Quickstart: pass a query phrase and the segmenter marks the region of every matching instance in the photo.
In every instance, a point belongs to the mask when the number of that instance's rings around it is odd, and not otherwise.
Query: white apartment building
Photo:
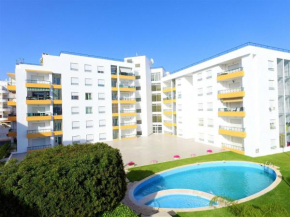
[[[208,144],[251,156],[258,156],[272,154],[290,150],[290,51],[248,43],[239,47],[207,59],[171,74],[167,72],[162,68],[152,68],[153,61],[144,56],[129,57],[122,60],[116,60],[64,52],[57,56],[42,54],[41,65],[21,64],[16,65],[15,73],[7,73],[10,79],[7,88],[12,93],[16,93],[16,97],[9,99],[7,104],[14,108],[14,116],[11,116],[11,129],[8,135],[20,141],[17,148],[18,153],[51,147],[61,144],[79,143],[129,139],[141,136],[148,136],[153,133],[163,133],[169,136],[176,136],[186,139],[192,138],[201,144]]]
[[[0,81],[0,122],[6,122],[8,120],[8,116],[10,112],[10,110],[8,106],[7,105],[8,98],[9,94],[9,91],[7,89],[7,81]]]
[[[183,69],[162,79],[163,91],[163,117],[164,133],[169,133],[185,139],[192,138],[203,144],[209,144],[251,156],[258,156],[272,154],[290,150],[290,51],[280,51],[261,47],[254,44],[249,44],[226,53]],[[168,113],[166,109],[172,109]]]

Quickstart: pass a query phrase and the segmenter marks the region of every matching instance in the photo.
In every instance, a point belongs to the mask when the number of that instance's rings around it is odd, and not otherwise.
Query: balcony
[[[119,79],[124,79],[135,80],[136,78],[134,73],[132,73],[120,72],[119,75]]]
[[[120,112],[120,116],[136,116],[137,114],[135,109],[130,109],[132,110],[121,110]]]
[[[135,134],[131,134],[127,135],[123,135],[121,136],[121,140],[124,140],[137,138],[137,135]]]
[[[27,130],[27,138],[33,138],[44,137],[48,137],[52,136],[52,130],[50,129],[41,129],[39,130]]]
[[[163,112],[164,115],[172,115],[172,114],[176,115],[176,111],[174,111],[171,109],[164,109]]]
[[[3,106],[1,107],[0,108],[0,112],[5,112],[10,111],[10,108],[7,106]]]
[[[49,112],[42,113],[38,112],[40,113],[27,113],[27,115],[26,120],[29,121],[47,121],[52,119],[51,113]]]
[[[167,92],[176,91],[176,87],[164,87],[163,89],[163,93]]]
[[[14,92],[16,91],[16,82],[8,82],[7,86],[7,90]]]
[[[120,103],[123,104],[136,104],[136,98],[132,97],[120,97],[119,100]]]
[[[121,129],[132,129],[137,128],[137,123],[135,122],[131,122],[127,123],[121,123],[120,126]]]
[[[245,138],[246,136],[245,128],[234,127],[220,126],[219,127],[219,134],[224,135],[232,136],[236,137]]]
[[[221,117],[225,116],[230,117],[245,117],[246,115],[245,110],[244,112],[244,107],[238,107],[234,108],[219,108],[218,111],[218,116]]]
[[[175,122],[174,124],[172,120],[165,120],[163,121],[165,126],[172,127],[172,126],[176,127],[177,125]]]
[[[9,106],[16,106],[16,98],[9,98],[7,104]]]
[[[45,105],[50,105],[51,103],[51,97],[49,96],[43,96],[41,97],[37,96],[27,96],[26,99],[26,104],[31,105],[39,104],[43,105],[47,104]]]
[[[167,104],[168,103],[172,103],[176,102],[176,98],[166,97],[167,98],[163,98],[163,103]]]
[[[38,80],[26,80],[26,87],[29,88],[49,88],[51,87],[51,83],[50,81]]]
[[[9,137],[17,137],[17,129],[9,129],[9,131],[7,135]]]
[[[222,143],[222,148],[228,150],[239,154],[243,154],[245,153],[244,150],[244,146],[239,146],[230,144]]]
[[[132,86],[120,84],[119,87],[120,91],[128,92],[131,91],[136,91],[136,87],[134,86]]]
[[[218,73],[217,77],[217,81],[224,81],[240,77],[243,77],[244,76],[244,72],[242,67],[241,67],[234,69],[220,73]]]
[[[35,146],[31,146],[27,147],[27,152],[29,153],[33,151],[37,151],[42,150],[49,148],[53,147],[52,146],[50,143],[49,145]]]
[[[218,98],[221,99],[226,99],[237,98],[235,99],[239,98],[239,100],[241,100],[241,98],[245,96],[245,92],[243,87],[239,87],[241,88],[230,89],[218,91]],[[240,101],[235,101],[235,102],[239,102]]]
[[[7,120],[10,121],[16,121],[17,119],[17,118],[16,114],[9,114]]]

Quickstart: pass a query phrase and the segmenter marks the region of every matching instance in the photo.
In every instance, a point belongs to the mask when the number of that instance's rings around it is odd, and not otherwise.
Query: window
[[[274,71],[274,62],[270,60],[268,60],[268,70],[270,71]]]
[[[208,86],[207,89],[207,95],[211,95],[212,93],[212,86]]]
[[[76,77],[72,77],[71,80],[71,85],[78,85],[79,83],[79,79]]]
[[[200,141],[204,141],[204,134],[203,133],[199,133],[199,139]]]
[[[204,126],[204,119],[203,118],[199,118],[199,124],[197,125],[201,126]]]
[[[214,136],[209,134],[208,137],[208,142],[210,143],[214,143]]]
[[[105,106],[99,106],[99,113],[105,113]]]
[[[98,73],[102,73],[103,75],[104,71],[104,66],[99,66],[97,67],[98,69]]]
[[[80,128],[80,124],[79,121],[73,121],[72,124],[72,129],[79,129]]]
[[[87,72],[92,72],[92,66],[88,64],[85,64],[84,67],[84,71]]]
[[[182,104],[178,104],[178,105],[177,108],[178,106],[178,111],[182,111]]]
[[[276,140],[275,139],[271,139],[270,141],[271,149],[276,149],[277,148],[276,144]]]
[[[85,93],[85,100],[92,100],[92,93]]]
[[[208,127],[213,127],[214,126],[214,122],[212,118],[209,118],[208,121]]]
[[[99,140],[106,140],[106,133],[100,133],[99,136]]]
[[[113,65],[111,67],[111,74],[116,75],[117,75],[117,66]]]
[[[274,100],[270,100],[269,103],[269,109],[270,111],[274,111],[275,109],[275,101]]]
[[[140,67],[140,64],[135,64],[135,67],[138,68]]]
[[[72,137],[72,141],[73,145],[75,143],[80,143],[80,136],[74,136]]]
[[[198,96],[202,96],[203,94],[203,90],[204,89],[200,88],[198,90]]]
[[[161,85],[159,84],[152,84],[151,90],[154,91],[161,91]]]
[[[152,120],[154,123],[159,122],[161,123],[162,122],[162,118],[161,114],[153,114],[152,118],[154,118]]]
[[[141,77],[140,75],[136,75],[135,79],[137,80],[142,78]]]
[[[133,63],[132,59],[127,59],[127,63]]]
[[[98,86],[103,87],[105,86],[105,80],[103,79],[98,79]]]
[[[197,74],[198,78],[197,80],[200,81],[202,80],[202,73],[201,72]]]
[[[203,111],[203,103],[199,103],[198,106],[198,111]]]
[[[71,114],[76,115],[74,114],[79,114],[79,107],[72,107],[71,110]]]
[[[276,129],[275,119],[271,119],[273,120],[270,120],[270,129]]]
[[[136,90],[141,90],[141,86],[137,86],[139,87],[136,87]]]
[[[86,107],[86,114],[92,114],[93,113],[92,108],[93,107]]]
[[[78,92],[72,92],[71,95],[71,99],[74,100],[79,100],[79,96]]]
[[[161,104],[152,104],[152,112],[161,112]]]
[[[85,85],[88,86],[92,86],[92,79],[90,78],[85,78]]]
[[[275,88],[274,84],[274,80],[269,80],[269,90],[274,90]]]
[[[99,93],[98,95],[98,99],[101,100],[105,100],[105,93]]]
[[[182,97],[182,96],[181,92],[178,92],[178,99],[181,99]]]
[[[106,120],[99,120],[99,127],[105,127],[106,125]]]
[[[86,123],[86,128],[93,128],[93,120],[87,120]]]
[[[161,80],[160,73],[161,72],[156,72],[158,73],[151,73],[151,81],[160,81]]]
[[[74,71],[78,71],[78,64],[76,63],[70,63],[70,70]]]
[[[213,103],[212,102],[208,102],[207,105],[207,111],[213,111]]]
[[[87,134],[86,137],[86,142],[89,143],[93,143],[94,139],[94,135],[92,134]]]
[[[152,102],[161,102],[161,94],[152,94]]]
[[[213,78],[212,77],[212,72],[213,71],[210,70],[206,71],[207,77],[207,79]]]

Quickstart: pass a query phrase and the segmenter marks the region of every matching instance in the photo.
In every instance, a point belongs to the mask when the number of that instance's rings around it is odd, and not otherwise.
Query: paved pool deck
[[[185,139],[172,136],[168,136],[163,134],[153,134],[147,137],[140,137],[135,139],[105,142],[111,146],[119,149],[123,157],[124,165],[131,161],[133,161],[137,166],[141,166],[151,164],[152,160],[156,160],[160,163],[174,160],[173,157],[175,155],[179,155],[181,159],[192,157],[191,156],[192,153],[196,154],[196,156],[207,155],[207,150],[210,149],[215,153],[224,151],[220,148],[196,142],[194,139]]]

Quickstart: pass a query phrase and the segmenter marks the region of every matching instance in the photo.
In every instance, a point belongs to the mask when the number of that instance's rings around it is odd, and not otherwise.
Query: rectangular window
[[[182,111],[182,104],[178,104],[178,105],[177,108],[178,106],[178,111]]]
[[[98,66],[97,69],[98,69],[98,73],[102,73],[103,75],[104,71],[104,66]]]
[[[276,125],[275,121],[276,123],[275,119],[271,119],[273,120],[270,120],[270,129],[276,129]]]
[[[136,69],[137,68],[140,68],[140,64],[135,64]]]
[[[78,64],[76,63],[70,63],[70,70],[74,71],[78,71]]]
[[[92,72],[92,66],[88,64],[85,64],[84,67],[84,71],[87,72]]]
[[[270,71],[274,71],[274,62],[270,60],[268,60],[268,70]]]
[[[207,77],[207,79],[213,78],[212,77],[212,72],[213,71],[210,70],[206,71]]]
[[[93,143],[94,139],[94,135],[92,134],[87,134],[86,137],[86,142],[89,143]]]
[[[162,120],[162,115],[160,114],[153,114],[152,119],[153,117],[153,122],[155,123],[156,122],[160,122],[161,124]]]
[[[93,120],[87,120],[86,123],[86,128],[93,128]]]
[[[74,100],[79,100],[79,93],[77,92],[72,92],[71,95],[71,99]]]
[[[197,74],[198,78],[197,80],[200,81],[202,80],[202,73],[201,72]]]
[[[207,89],[207,95],[212,95],[212,86],[208,86]]]
[[[106,125],[106,120],[99,120],[99,127],[105,127]]]
[[[152,92],[157,91],[161,91],[161,85],[159,84],[152,84],[151,88]]]
[[[198,106],[198,111],[203,111],[203,103],[199,103]]]
[[[141,88],[142,87],[138,86],[137,85],[136,90],[141,90]]]
[[[93,107],[86,107],[86,114],[92,114],[93,113],[92,108]]]
[[[85,100],[92,100],[92,93],[85,93]]]
[[[99,106],[99,113],[105,113],[105,109],[106,111],[105,107],[106,106]]]
[[[152,104],[152,112],[161,112],[161,104]]]
[[[271,149],[276,149],[277,148],[276,141],[275,139],[271,139],[270,144],[271,142],[270,146],[271,144]]]
[[[200,141],[204,141],[204,134],[203,133],[199,133],[199,139]]]
[[[73,136],[72,138],[72,142],[73,144],[78,143],[76,144],[80,143],[80,136]]]
[[[161,102],[161,94],[152,94],[152,102]]]
[[[78,85],[79,83],[79,78],[75,77],[71,77],[71,85]]]
[[[99,93],[98,95],[98,99],[101,100],[105,100],[105,93]]]
[[[133,63],[132,59],[127,59],[127,63]]]
[[[151,81],[160,81],[161,79],[160,72],[156,72],[158,73],[151,73]]]
[[[85,85],[88,86],[92,86],[92,79],[90,78],[85,78]]]
[[[105,86],[105,80],[103,79],[98,79],[98,86],[103,87]]]
[[[213,127],[214,126],[214,122],[213,119],[209,118],[208,121],[208,127]]]
[[[203,118],[199,118],[199,126],[204,126],[204,119]]]
[[[269,90],[274,90],[275,88],[274,84],[274,80],[269,80]]]
[[[214,136],[209,134],[208,137],[208,142],[210,143],[214,143]]]
[[[178,92],[178,99],[181,99],[182,97],[182,96],[181,92]]]
[[[99,139],[100,141],[105,140],[106,140],[106,133],[100,133],[99,135]]]
[[[72,107],[71,109],[71,113],[72,115],[79,114],[79,107]]]
[[[113,65],[111,67],[111,74],[116,75],[117,75],[117,66]]]
[[[199,88],[198,91],[198,96],[202,96],[203,94],[203,88]]]
[[[212,102],[208,102],[207,105],[207,111],[213,111],[213,103]]]
[[[72,124],[72,129],[79,129],[80,127],[80,122],[78,121],[73,121]]]

